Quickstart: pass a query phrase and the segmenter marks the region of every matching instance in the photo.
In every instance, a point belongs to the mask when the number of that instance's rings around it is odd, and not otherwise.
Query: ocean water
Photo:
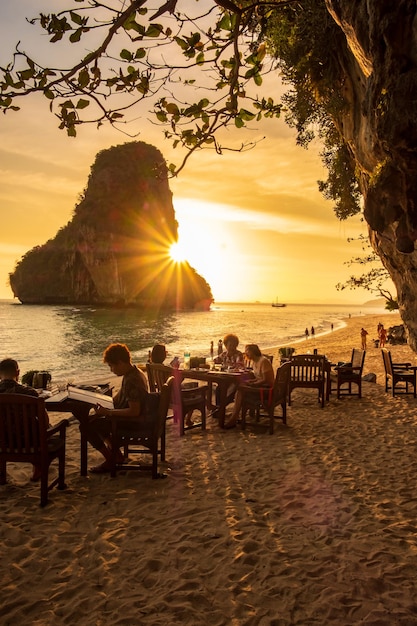
[[[272,308],[271,304],[251,303],[215,303],[210,311],[200,312],[142,313],[132,309],[125,310],[105,308],[60,306],[22,305],[14,301],[0,301],[0,358],[11,357],[18,360],[22,376],[28,370],[49,370],[55,383],[87,381],[109,378],[109,369],[102,361],[103,350],[112,342],[126,343],[131,351],[135,363],[146,362],[149,351],[155,343],[164,343],[167,347],[170,361],[175,355],[182,359],[185,348],[189,348],[192,356],[209,357],[211,340],[217,350],[217,342],[228,332],[237,333],[241,350],[248,343],[257,343],[261,349],[278,346],[304,339],[305,329],[314,326],[316,334],[330,332],[332,323],[335,330],[342,325],[345,318],[366,314],[381,314],[386,313],[382,307],[335,305],[288,304],[285,308]]]

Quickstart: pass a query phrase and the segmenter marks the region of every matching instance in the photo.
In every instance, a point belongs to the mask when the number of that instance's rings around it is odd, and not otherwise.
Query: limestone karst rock
[[[371,243],[392,277],[397,289],[400,313],[406,327],[411,347],[417,352],[417,253],[414,248],[417,237],[417,111],[415,104],[417,97],[417,11],[415,0],[362,0],[354,2],[350,0],[325,0],[326,7],[345,35],[344,44],[326,50],[326,57],[336,58],[341,74],[338,79],[343,86],[344,107],[334,114],[337,127],[353,154],[364,200],[364,215],[368,224]]]
[[[154,147],[143,142],[131,142],[98,152],[82,199],[75,209],[73,219],[56,234],[55,238],[29,251],[17,265],[10,277],[10,283],[14,294],[22,303],[61,304],[82,304],[136,306],[141,308],[188,309],[207,309],[213,300],[210,286],[188,263],[174,264],[169,257],[170,246],[177,240],[177,224],[167,177],[167,170],[161,153]]]

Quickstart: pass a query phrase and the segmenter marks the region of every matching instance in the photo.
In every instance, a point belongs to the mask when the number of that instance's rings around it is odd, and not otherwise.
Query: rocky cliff
[[[345,37],[343,45],[327,51],[327,57],[337,58],[341,69],[345,108],[335,115],[336,125],[354,157],[364,200],[364,215],[369,227],[370,240],[396,285],[401,316],[407,328],[411,347],[417,352],[417,253],[414,248],[417,235],[417,27],[415,0],[325,0],[327,9],[343,32]]]
[[[22,303],[51,304],[81,304],[135,306],[142,308],[189,309],[207,309],[213,300],[210,286],[188,263],[176,264],[171,261],[169,255],[170,246],[177,240],[177,224],[164,160],[160,152],[154,147],[142,142],[132,142],[102,151],[96,157],[83,198],[75,209],[73,219],[50,241],[29,251],[17,265],[10,277],[10,284],[14,294]]]

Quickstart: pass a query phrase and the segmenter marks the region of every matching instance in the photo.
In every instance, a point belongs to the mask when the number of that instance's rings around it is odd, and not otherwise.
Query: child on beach
[[[361,331],[361,345],[363,350],[366,350],[367,338],[368,333],[362,326]]]

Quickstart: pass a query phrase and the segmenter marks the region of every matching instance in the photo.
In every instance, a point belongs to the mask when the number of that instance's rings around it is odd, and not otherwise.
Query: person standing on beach
[[[305,336],[307,340],[309,337],[309,331],[307,327],[305,330]]]
[[[361,345],[363,350],[366,350],[368,332],[362,327],[361,330]]]
[[[379,347],[383,348],[385,346],[387,338],[387,331],[381,323],[379,330]]]
[[[20,373],[18,362],[11,358],[6,358],[0,362],[0,393],[26,395],[38,398],[37,390],[31,387],[23,385],[18,382]],[[41,468],[33,464],[33,474],[31,480],[36,481],[40,479],[41,473]],[[45,413],[47,420],[47,426],[49,426],[49,418],[45,409]]]
[[[110,369],[115,375],[123,377],[120,389],[113,399],[114,409],[110,409],[97,405],[93,413],[80,427],[90,444],[103,455],[104,460],[101,464],[90,469],[91,473],[98,473],[109,472],[111,468],[110,464],[112,452],[108,442],[111,434],[111,417],[116,417],[122,421],[124,417],[139,419],[144,412],[148,393],[148,386],[146,377],[142,371],[132,364],[130,351],[125,344],[116,343],[108,346],[104,352],[103,361],[109,365]]]
[[[315,330],[313,325],[311,328],[311,335],[313,338],[315,334]]]

